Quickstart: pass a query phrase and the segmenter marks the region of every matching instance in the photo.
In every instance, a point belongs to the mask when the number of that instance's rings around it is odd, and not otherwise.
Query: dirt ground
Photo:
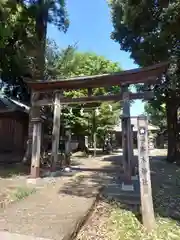
[[[60,229],[67,224],[65,222],[69,217],[70,224],[76,218],[71,218],[73,214],[80,212],[93,195],[94,186],[109,184],[109,179],[113,180],[117,173],[120,174],[120,156],[116,157],[115,162],[111,156],[101,156],[94,158],[86,158],[79,156],[73,157],[73,173],[69,175],[52,178],[42,179],[41,183],[36,185],[27,185],[27,171],[20,169],[0,169],[0,199],[9,198],[19,200],[25,199],[21,203],[13,206],[6,206],[7,210],[0,214],[0,219],[4,225],[2,228],[10,231],[27,234],[32,231],[34,235],[48,237],[54,234],[54,239],[59,239]],[[102,198],[92,215],[77,236],[77,240],[89,240],[93,239],[100,240],[119,240],[158,240],[165,239],[167,235],[169,240],[176,240],[180,239],[180,230],[179,226],[180,218],[180,193],[179,189],[180,185],[180,169],[174,164],[169,164],[165,162],[164,157],[167,151],[163,150],[154,150],[150,152],[153,157],[151,159],[152,182],[154,206],[157,222],[157,231],[152,236],[148,235],[134,213],[131,209],[124,209],[118,204]],[[49,202],[43,204],[43,200],[47,200]],[[27,217],[24,215],[27,211]],[[17,217],[17,210],[19,214]]]
[[[15,163],[6,165],[1,164],[0,169],[0,209],[6,207],[10,204],[18,200],[21,200],[35,192],[35,188],[27,185],[26,182],[28,175],[27,168],[22,166],[21,164],[13,164]]]
[[[34,188],[37,188],[37,186],[32,186],[28,184],[27,183],[27,179],[29,176],[29,167],[22,166],[21,164],[11,164],[5,165],[5,166],[1,164],[0,167],[0,208],[3,208],[14,201],[17,200],[15,195],[22,195],[23,198],[25,194],[27,196],[34,192]],[[79,154],[78,153],[73,156],[73,166],[80,167],[82,170],[84,165],[86,169],[89,168],[94,168],[103,166],[109,164],[108,162],[98,161],[98,159],[102,158],[102,155],[98,156],[94,159],[95,158],[85,158]],[[164,155],[166,154],[166,150],[155,150],[151,151],[151,155]],[[42,182],[41,183],[41,187],[47,183],[46,181]],[[18,196],[18,198],[22,197]],[[136,154],[136,149],[135,152]]]
[[[28,197],[26,193],[24,199],[13,204],[7,205],[0,213],[0,231],[5,231],[22,234],[59,240],[72,233],[73,230],[76,226],[76,222],[80,219],[84,217],[92,206],[98,192],[98,190],[102,185],[107,183],[108,179],[106,176],[106,171],[114,171],[114,165],[111,170],[111,161],[105,161],[102,157],[92,158],[85,158],[78,156],[73,159],[72,173],[61,173],[55,177],[49,177],[41,179],[39,184],[29,186],[36,188],[32,195]],[[22,174],[14,176],[13,174],[7,174],[7,177],[1,179],[6,186],[11,187],[12,185],[25,186],[26,176]]]

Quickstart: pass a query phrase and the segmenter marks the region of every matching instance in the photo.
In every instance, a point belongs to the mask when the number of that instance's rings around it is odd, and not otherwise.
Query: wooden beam
[[[147,117],[145,116],[140,116],[137,118],[138,130],[138,153],[139,173],[140,184],[141,194],[141,202],[142,214],[143,224],[148,231],[152,231],[154,229],[155,225],[155,220],[154,213],[152,196],[151,181],[150,168],[149,164],[148,147],[148,124]]]
[[[131,177],[136,175],[135,170],[135,165],[134,150],[134,139],[133,128],[133,124],[131,124],[131,120],[130,118],[130,122],[131,126],[130,124],[130,138],[131,144],[130,142],[131,146]]]
[[[96,157],[97,149],[97,135],[95,131],[93,134],[93,148],[94,152],[93,150],[94,157]]]
[[[89,97],[92,96],[93,90],[92,92],[92,88],[88,88],[88,95]]]
[[[71,151],[71,130],[69,129],[65,131],[66,140],[65,143],[65,163],[66,167],[70,167],[71,157],[70,155]]]
[[[127,120],[130,116],[129,105],[129,98],[128,87],[124,86],[121,90],[123,95],[122,98],[123,98],[122,109],[123,114],[122,123],[122,142],[123,160],[124,170],[127,175],[128,175],[129,171],[128,172],[128,167],[129,161],[128,157],[127,140],[128,142],[127,133]],[[126,120],[125,118],[126,116]]]
[[[82,97],[76,98],[62,97],[61,100],[61,104],[65,105],[68,104],[80,104],[97,102],[112,101],[123,101],[122,92],[121,94],[113,95],[94,96]],[[154,94],[153,92],[149,91],[141,93],[129,93],[129,99],[131,100],[140,99],[149,100],[153,98]],[[54,104],[52,99],[45,99],[43,100],[39,100],[34,103],[32,103],[36,106],[45,106]]]
[[[133,187],[131,179],[132,167],[132,155],[133,149],[132,149],[131,132],[131,127],[130,110],[130,106],[129,97],[130,95],[128,91],[128,87],[126,86],[125,85],[122,89],[123,95],[123,114],[124,118],[122,120],[122,133],[123,157],[123,161],[125,173],[126,178],[124,180],[124,185],[131,185],[131,190],[133,190]]]
[[[31,167],[31,176],[32,178],[36,178],[40,177],[40,164],[41,146],[41,137],[42,123],[40,118],[34,118],[33,120],[32,118],[33,130],[32,146],[32,150]]]
[[[60,122],[61,108],[61,104],[60,100],[61,96],[61,93],[57,92],[56,94],[55,92],[54,110],[53,124],[52,137],[52,153],[51,157],[52,161],[52,170],[54,171],[56,168],[56,164],[58,160],[58,151],[59,147],[60,131]]]
[[[114,73],[100,75],[90,76],[83,76],[74,78],[57,80],[46,81],[26,82],[28,86],[36,91],[42,91],[46,92],[61,89],[67,90],[92,88],[107,87],[118,85],[128,84],[147,83],[152,83],[157,82],[158,77],[163,73],[165,72],[168,66],[168,63],[159,63],[148,67],[136,69]]]

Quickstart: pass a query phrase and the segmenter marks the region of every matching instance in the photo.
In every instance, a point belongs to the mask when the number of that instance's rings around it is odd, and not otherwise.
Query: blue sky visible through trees
[[[70,22],[70,26],[66,34],[60,32],[53,26],[48,26],[48,37],[55,40],[57,44],[60,48],[64,48],[70,45],[77,43],[78,50],[83,51],[87,51],[94,52],[99,55],[102,55],[111,60],[119,62],[123,70],[125,70],[139,67],[134,64],[132,59],[130,59],[129,54],[120,50],[119,44],[110,39],[110,35],[112,30],[112,26],[109,9],[106,0],[89,0],[91,1],[77,0],[75,1],[67,0],[67,5],[69,16]],[[136,100],[133,104],[131,108],[131,115],[134,116],[141,114],[144,110],[144,105],[141,100]]]

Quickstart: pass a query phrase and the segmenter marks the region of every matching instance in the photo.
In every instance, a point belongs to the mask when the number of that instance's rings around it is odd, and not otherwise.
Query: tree
[[[63,49],[60,50],[56,43],[52,40],[51,39],[47,39],[46,49],[45,56],[45,78],[50,80],[53,78],[64,78],[68,77],[70,72],[72,72],[73,67],[74,69],[75,64],[73,60],[74,58],[74,54],[76,50],[76,45],[68,46],[67,48]]]
[[[48,80],[55,79],[67,79],[70,77],[93,75],[106,73],[117,72],[121,70],[121,69],[118,63],[114,63],[102,56],[98,56],[97,54],[85,52],[86,53],[78,52],[76,45],[72,46],[68,46],[67,48],[59,50],[55,43],[49,39],[46,50],[46,72]],[[61,120],[63,127],[66,125],[70,125],[74,134],[79,135],[92,135],[93,131],[104,134],[109,130],[116,124],[119,117],[119,113],[120,109],[119,103],[111,103],[112,107],[112,112],[109,103],[104,104],[94,103],[93,104],[75,105],[69,106],[62,109],[62,115]],[[93,95],[101,95],[110,93],[116,93],[120,91],[119,87],[112,87],[107,89],[101,88],[96,89],[93,91]],[[68,91],[64,92],[64,96],[74,97],[87,96],[87,90],[79,90],[77,91]],[[98,107],[100,114],[95,117],[95,125],[94,122],[94,111]],[[49,109],[48,111],[52,118],[53,111]],[[84,108],[83,115],[81,113],[82,108]],[[51,129],[49,132],[51,133]]]
[[[108,103],[101,104],[97,103],[92,104],[76,105],[68,106],[67,108],[63,108],[63,113],[62,117],[63,125],[70,125],[74,134],[79,135],[83,135],[85,134],[91,136],[93,132],[102,133],[103,135],[115,125],[118,121],[120,108],[119,103],[117,104],[112,103],[110,108]],[[121,71],[121,69],[118,63],[114,63],[102,56],[98,56],[97,54],[87,52],[83,53],[77,51],[76,45],[74,46],[70,46],[60,51],[55,48],[59,53],[59,57],[51,58],[56,60],[50,65],[54,66],[51,73],[55,78],[60,79],[65,79],[71,77],[93,75],[115,72]],[[93,91],[93,95],[101,95],[111,93],[116,93],[120,91],[119,87],[112,87],[107,89],[101,88],[96,89]],[[68,91],[64,92],[64,96],[74,97],[87,96],[87,91],[85,88],[84,90],[72,91]],[[98,108],[100,114],[97,116],[95,116],[95,110]],[[82,108],[83,110],[84,108],[83,115],[81,115]],[[54,55],[57,56],[57,54]]]
[[[27,91],[27,87],[23,81],[23,77],[30,72],[30,68],[29,64],[30,60],[29,55],[29,49],[31,49],[33,44],[33,32],[34,24],[32,19],[28,17],[27,13],[27,9],[23,5],[19,4],[15,1],[2,1],[0,7],[1,18],[0,25],[0,41],[1,51],[0,66],[1,80],[5,83],[6,89],[6,93],[11,96],[16,97],[24,101],[29,101],[29,95]]]
[[[48,22],[57,26],[59,30],[66,32],[69,23],[68,23],[65,0],[57,0],[51,1],[39,0],[33,1],[35,0],[31,0],[27,2],[22,0],[22,4],[28,9],[28,16],[34,19],[35,25],[35,46],[36,47],[32,48],[31,55],[33,59],[34,66],[31,77],[35,80],[43,80],[45,76],[45,62],[46,42],[47,26]],[[33,116],[37,118],[40,113],[40,109],[36,108],[30,113],[29,129],[28,134],[27,150],[23,161],[26,162],[30,159],[31,154],[32,130],[32,123],[31,119]]]
[[[70,106],[64,110],[65,113],[64,118],[72,127],[73,132],[77,134],[85,134],[89,135],[92,134],[92,131],[104,131],[104,133],[113,126],[117,123],[117,118],[119,117],[120,107],[119,105],[111,103],[112,107],[112,112],[108,103],[98,104],[100,103],[92,103],[94,104],[74,105]],[[63,51],[59,58],[56,71],[58,76],[62,79],[62,73],[65,74],[64,78],[69,77],[82,76],[86,76],[116,72],[120,71],[121,69],[118,63],[112,62],[104,57],[96,54],[87,52],[83,53],[77,51],[73,48],[68,47],[67,51]],[[110,93],[115,93],[121,89],[111,87],[108,89],[100,88],[93,90],[93,95],[101,95]],[[87,96],[87,90],[81,90],[77,91],[70,91],[63,93],[67,96],[76,97]],[[99,116],[94,117],[94,111],[98,108],[99,112]],[[66,61],[62,61],[63,52],[66,53]],[[80,111],[83,107],[85,113],[81,116]],[[71,106],[73,114],[70,113]],[[95,127],[93,123],[95,117]]]
[[[45,66],[45,59],[46,43],[47,25],[48,23],[53,24],[58,27],[59,30],[62,31],[66,32],[67,29],[69,24],[67,17],[66,6],[65,0],[56,0],[52,1],[38,0],[32,0],[28,1],[28,5],[26,0],[25,1],[21,1],[21,4],[26,7],[28,16],[29,17],[34,20],[34,30],[35,35],[34,48],[32,48],[31,54],[34,60],[34,64],[36,68],[35,72],[33,73],[35,79],[42,79],[44,78]]]
[[[151,103],[146,103],[144,109],[145,107],[145,114],[149,117],[150,121],[153,125],[157,126],[161,129],[159,130],[162,131],[166,129],[167,129],[167,123],[166,112],[166,108],[165,104],[159,105],[159,102],[154,101]],[[158,104],[158,106],[153,106],[156,104]]]
[[[121,0],[110,0],[109,3],[112,14],[112,19],[114,30],[111,37],[116,41],[120,43],[121,49],[130,52],[132,57],[136,63],[143,67],[146,66],[163,61],[170,60],[171,64],[168,74],[166,78],[161,78],[160,84],[152,87],[155,93],[155,101],[159,103],[150,106],[156,107],[155,111],[158,111],[158,107],[164,103],[166,104],[166,111],[168,130],[168,160],[171,161],[179,160],[177,142],[179,134],[177,134],[177,109],[179,105],[179,94],[177,90],[179,89],[179,78],[180,66],[179,62],[180,56],[179,46],[180,32],[178,27],[179,23],[180,5],[180,1],[139,1],[137,2]]]

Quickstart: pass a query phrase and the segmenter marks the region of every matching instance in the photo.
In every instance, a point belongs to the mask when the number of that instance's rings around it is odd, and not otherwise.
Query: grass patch
[[[27,197],[36,192],[36,189],[32,188],[22,187],[17,187],[17,189],[16,187],[12,193],[11,192],[11,197],[13,201],[18,201],[23,199]]]
[[[76,173],[73,177],[72,179],[75,181],[79,182],[83,180],[84,180],[85,176],[85,174],[81,173]]]
[[[32,194],[36,192],[36,189],[32,188],[22,187],[7,187],[5,191],[0,194],[0,209],[5,208],[10,204],[20,200],[24,199]]]
[[[117,204],[113,204],[112,209],[110,212],[110,214],[107,226],[107,234],[110,239],[115,240],[165,240],[163,239],[170,240],[176,240],[180,239],[180,227],[176,221],[169,218],[165,218],[159,217],[156,218],[156,229],[150,234],[147,233],[147,232],[142,225],[137,219],[135,215],[131,212],[123,209]]]
[[[144,227],[138,220],[134,213],[130,211],[123,209],[122,205],[114,204],[110,205],[111,209],[108,222],[107,234],[111,240],[171,240],[180,240],[180,198],[179,189],[180,185],[179,174],[179,168],[174,164],[168,164],[162,159],[158,159],[158,155],[153,159],[156,161],[151,161],[151,169],[155,174],[152,175],[152,188],[153,192],[154,208],[156,215],[156,229],[150,234],[148,234]]]

